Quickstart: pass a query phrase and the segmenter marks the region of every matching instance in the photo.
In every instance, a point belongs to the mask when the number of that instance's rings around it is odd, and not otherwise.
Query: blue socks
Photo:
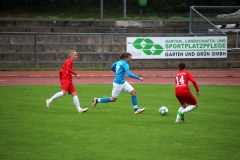
[[[137,98],[136,96],[132,96],[131,98],[134,110],[135,111],[139,110],[138,109],[138,105]],[[110,102],[110,97],[105,97],[97,99],[97,103],[105,103]]]
[[[110,97],[105,97],[103,98],[99,98],[97,101],[97,102],[104,103],[110,102]]]
[[[131,99],[132,99],[132,103],[134,108],[134,111],[137,111],[138,109],[137,97],[136,96],[132,96]]]

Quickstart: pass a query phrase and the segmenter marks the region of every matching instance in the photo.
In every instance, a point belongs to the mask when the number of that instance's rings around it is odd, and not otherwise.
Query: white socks
[[[176,122],[179,122],[180,121],[180,117],[177,113]],[[185,109],[181,106],[178,111],[183,110]]]
[[[133,107],[135,111],[136,110],[138,109],[138,105],[134,105]]]
[[[185,109],[181,106],[178,111],[180,111],[181,110],[183,114],[193,110],[197,107],[194,105],[190,105],[185,108]],[[179,122],[180,121],[180,117],[177,113],[176,122]]]
[[[74,96],[73,99],[74,104],[79,112],[80,109],[81,111],[80,103],[78,97],[79,96]],[[59,98],[64,95],[62,91],[59,92],[52,96],[49,100],[50,103],[54,100],[58,98]]]
[[[59,92],[52,96],[49,100],[50,103],[54,100],[64,95],[62,91]]]
[[[73,99],[73,101],[78,111],[81,109],[80,104],[78,97],[79,96],[74,96]]]
[[[197,107],[194,105],[190,105],[187,107],[183,110],[182,109],[182,113],[185,113],[193,110]]]

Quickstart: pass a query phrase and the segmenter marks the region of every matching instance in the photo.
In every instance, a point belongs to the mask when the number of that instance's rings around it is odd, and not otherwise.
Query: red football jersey
[[[72,70],[73,66],[73,64],[72,59],[68,58],[64,63],[59,73],[60,74],[60,78],[63,79],[68,79],[72,80],[72,74],[77,75],[77,74],[76,72]]]
[[[198,86],[196,82],[192,76],[188,71],[184,70],[178,70],[180,71],[176,74],[175,79],[175,94],[177,94],[175,95],[182,94],[190,92],[189,86],[188,85],[188,81],[191,81],[195,88],[196,92],[199,92],[199,90]]]

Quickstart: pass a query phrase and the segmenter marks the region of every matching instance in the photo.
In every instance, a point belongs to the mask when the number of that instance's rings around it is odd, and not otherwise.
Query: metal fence
[[[227,33],[232,30],[231,29],[226,31],[222,29],[217,25],[213,24],[207,17],[211,17],[209,16],[215,17],[219,14],[225,13],[226,11],[231,13],[235,10],[240,9],[240,6],[214,6],[216,7],[210,6],[191,6],[190,9],[189,32],[189,34],[179,33],[171,33],[173,34],[165,33],[111,33],[68,33],[46,32],[0,32],[0,35],[30,35],[34,37],[31,43],[29,41],[29,43],[33,45],[33,61],[37,63],[37,55],[38,37],[44,35],[54,36],[61,35],[88,36],[90,37],[93,36],[97,36],[101,37],[98,45],[101,45],[101,52],[98,52],[100,55],[101,60],[104,60],[105,53],[104,52],[104,48],[107,43],[105,42],[104,37],[107,36],[114,36],[137,37],[181,37],[204,36],[227,36]],[[232,32],[236,34],[236,48],[228,48],[228,50],[237,49],[238,51],[238,38],[239,32],[237,29],[236,31]],[[211,32],[208,31],[212,29],[213,31]],[[202,14],[203,13],[205,13],[205,16]],[[199,11],[197,10],[201,10],[201,13]]]
[[[226,36],[233,33],[236,35],[236,48],[228,48],[228,50],[236,50],[240,49],[239,47],[238,49],[238,37],[240,30],[240,26],[238,25],[240,22],[237,18],[236,20],[236,15],[238,15],[240,19],[240,7],[240,6],[190,6],[190,14],[189,29],[189,33],[193,35],[194,36]],[[225,17],[220,15],[224,13],[230,13],[228,14],[224,14],[225,15],[229,15],[230,16],[225,16],[226,17],[231,20],[237,21],[237,20],[239,21],[238,24],[236,21],[236,23],[235,27],[225,28],[229,24],[217,25],[213,24],[210,20],[211,19],[217,20],[215,19],[222,20],[218,18]],[[234,19],[231,19],[231,15],[234,18]]]
[[[37,50],[37,46],[41,44],[38,43],[38,40],[39,36],[45,35],[54,36],[62,35],[66,35],[71,36],[69,35],[76,36],[83,36],[83,35],[91,37],[91,36],[94,38],[93,36],[98,36],[102,38],[98,44],[99,45],[101,45],[101,50],[100,57],[103,61],[105,56],[104,49],[105,45],[107,45],[107,43],[105,43],[104,37],[107,36],[115,36],[134,37],[191,37],[194,35],[181,33],[177,34],[176,33],[172,34],[156,33],[69,33],[43,32],[0,32],[0,35],[18,35],[33,36],[33,42],[28,42],[28,45],[31,44],[33,45],[33,57],[34,62],[37,62],[37,54],[38,54]],[[71,45],[71,43],[67,43],[69,45]],[[62,44],[66,45],[66,43],[64,43]],[[87,45],[89,44],[84,44]],[[23,44],[22,42],[21,44]],[[126,45],[126,42],[125,43]]]
[[[240,6],[190,6],[190,14],[189,29],[189,33],[195,35],[196,35],[200,33],[213,34],[218,35],[218,34],[222,36],[225,35],[226,35],[223,31],[209,20],[209,19],[214,18],[216,19],[217,18],[219,14],[224,13],[234,12],[235,10],[239,10],[240,8]],[[209,33],[209,29],[215,29],[215,32]],[[230,16],[229,18],[231,18]]]

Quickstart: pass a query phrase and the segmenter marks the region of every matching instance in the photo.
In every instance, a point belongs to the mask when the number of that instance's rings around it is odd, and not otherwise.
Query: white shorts
[[[135,89],[126,81],[124,81],[126,82],[122,84],[118,84],[113,82],[112,97],[117,98],[118,98],[118,97],[120,94],[121,90],[125,90],[124,91],[129,93],[133,90]]]

